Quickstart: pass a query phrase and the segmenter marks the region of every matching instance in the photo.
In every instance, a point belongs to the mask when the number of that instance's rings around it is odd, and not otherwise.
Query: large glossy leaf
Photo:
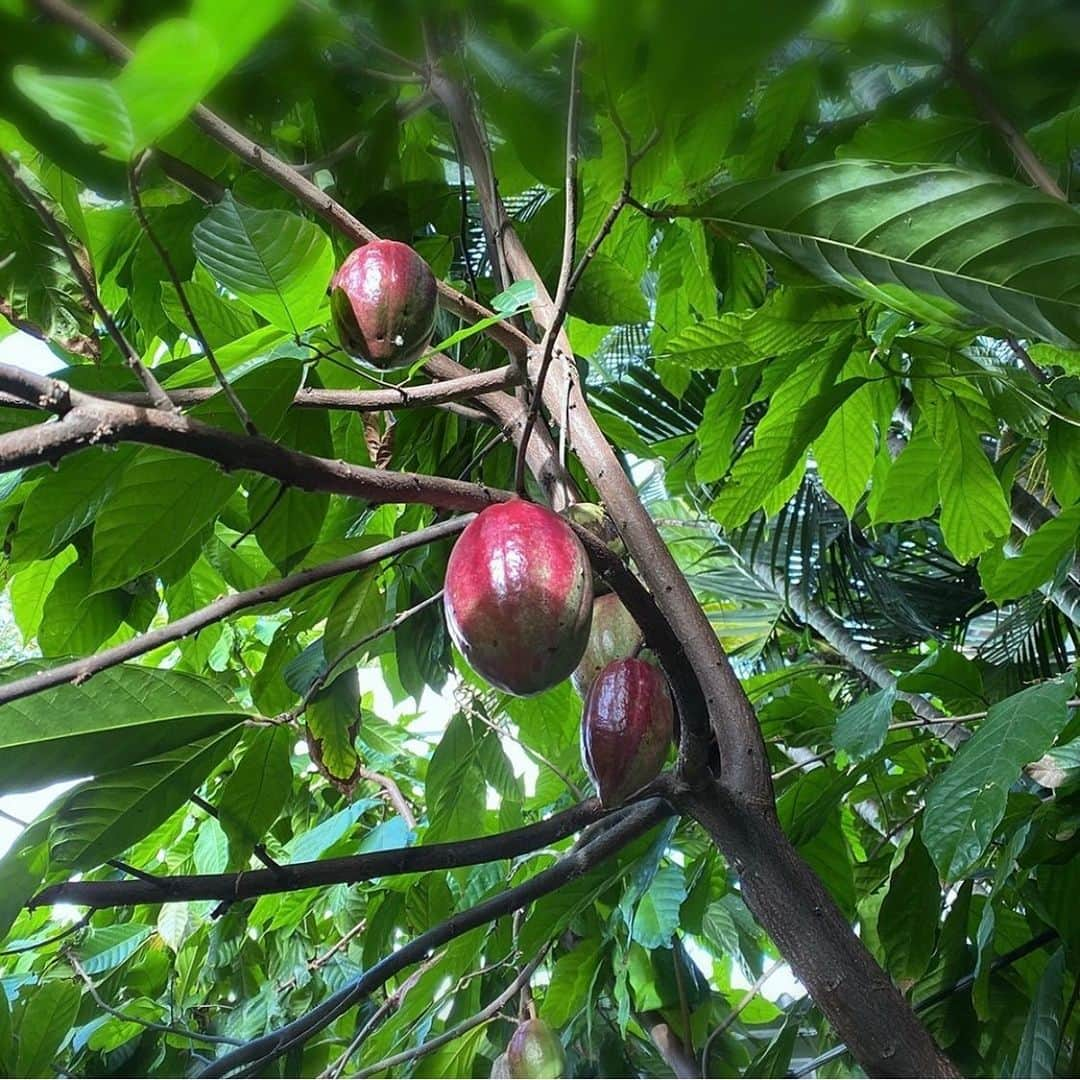
[[[886,893],[879,909],[877,928],[887,961],[887,970],[895,980],[919,979],[924,973],[932,955],[939,920],[941,899],[939,879],[932,860],[917,833],[912,833],[909,840],[897,853]]]
[[[1002,328],[1069,347],[1080,343],[1080,214],[1070,206],[1015,181],[944,166],[904,169],[871,162],[851,160],[823,163],[765,179],[728,185],[702,206],[678,211],[694,217],[706,218],[743,234],[764,254],[793,261],[822,280],[927,321]]]
[[[326,233],[299,215],[280,210],[260,210],[244,205],[228,195],[194,230],[195,255],[221,285],[230,290],[277,327],[297,334],[318,321],[333,268],[333,254]]]
[[[22,1077],[51,1077],[57,1074],[52,1061],[74,1024],[82,996],[79,987],[71,980],[53,980],[44,983],[32,992],[15,1021],[19,1037],[19,1046],[14,1075]]]
[[[89,869],[122,852],[154,829],[184,803],[236,743],[240,733],[236,729],[204,738],[166,753],[82,784],[64,797],[54,816],[50,845],[51,863],[76,871]]]
[[[1024,765],[1041,757],[1067,722],[1069,713],[1066,705],[1075,682],[1073,676],[1031,687],[992,706],[975,735],[961,747],[953,761],[927,793],[922,839],[933,857],[942,878],[955,882],[981,857],[1004,813],[1009,786],[1017,780]]]
[[[1047,522],[1025,540],[1021,552],[1014,557],[1006,557],[1000,552],[990,552],[980,560],[980,574],[986,593],[996,604],[1025,595],[1051,579],[1064,558],[1073,554],[1080,539],[1080,507],[1074,506]]]
[[[0,706],[0,791],[29,790],[55,781],[103,773],[164,753],[235,726],[247,716],[208,681],[180,673],[125,665],[102,672],[80,686],[64,685]],[[31,674],[42,665],[29,663],[8,669],[8,678]]]
[[[856,760],[871,756],[879,751],[886,737],[896,695],[894,690],[887,688],[864,697],[841,713],[837,719],[833,742],[837,749],[842,750]]]

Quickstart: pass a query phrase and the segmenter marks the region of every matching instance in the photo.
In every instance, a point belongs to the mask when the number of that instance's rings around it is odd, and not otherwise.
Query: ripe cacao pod
[[[562,1076],[565,1069],[565,1055],[560,1039],[545,1022],[539,1019],[529,1019],[518,1025],[507,1046],[506,1055],[510,1076],[518,1080],[553,1080]]]
[[[451,637],[474,670],[494,686],[518,696],[536,694],[566,679],[580,661],[588,640],[593,604],[592,581],[587,555],[573,530],[554,512],[519,498],[485,508],[463,531],[450,555],[445,578],[444,607]]]
[[[353,250],[338,269],[331,282],[331,310],[339,341],[347,353],[380,369],[408,366],[420,357],[430,341],[434,330],[437,298],[436,282],[426,261],[408,245],[390,240],[376,240]]]
[[[665,677],[660,669],[644,660],[631,658],[611,662],[598,674],[589,691],[582,716],[581,747],[583,762],[604,807],[618,806],[657,776],[664,764],[673,735],[674,708]]]
[[[644,637],[638,625],[616,594],[609,593],[595,598],[589,640],[581,661],[571,676],[571,681],[581,697],[585,699],[593,682],[602,669],[613,661],[634,656],[643,645]]]

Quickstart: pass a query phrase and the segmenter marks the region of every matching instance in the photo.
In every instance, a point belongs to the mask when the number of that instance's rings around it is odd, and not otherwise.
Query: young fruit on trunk
[[[489,1076],[491,1080],[510,1080],[513,1076],[510,1070],[507,1054],[504,1052],[496,1057],[493,1063]]]
[[[581,661],[571,676],[571,681],[581,697],[585,699],[593,682],[602,669],[613,661],[634,656],[643,645],[644,637],[640,628],[616,594],[609,593],[595,598],[589,641]]]
[[[580,661],[588,641],[593,606],[592,575],[585,550],[571,528],[554,512],[518,498],[485,509],[463,531],[450,555],[445,578],[444,607],[451,638],[476,672],[497,688],[521,696],[540,693],[567,678]]]
[[[604,807],[618,806],[657,776],[664,764],[673,735],[674,708],[665,677],[659,668],[643,660],[630,658],[611,662],[598,674],[589,691],[582,718],[581,745],[583,762]]]
[[[553,1080],[562,1076],[565,1069],[565,1055],[560,1039],[545,1022],[539,1019],[531,1019],[520,1023],[511,1038],[506,1051],[509,1076],[519,1080]]]
[[[436,282],[426,262],[409,245],[389,240],[376,240],[352,251],[336,272],[331,282],[331,309],[339,341],[348,354],[382,369],[406,366],[416,361],[430,342],[434,330],[437,295]]]

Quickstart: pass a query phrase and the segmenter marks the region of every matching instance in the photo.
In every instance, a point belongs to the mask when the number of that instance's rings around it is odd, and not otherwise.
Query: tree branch
[[[300,490],[329,492],[363,498],[379,503],[394,502],[420,503],[446,510],[472,511],[509,498],[512,493],[451,479],[364,467],[294,451],[265,438],[236,433],[216,428],[181,414],[111,402],[70,388],[58,380],[37,376],[13,366],[0,364],[0,388],[46,408],[50,405],[61,418],[58,422],[34,425],[0,435],[0,472],[57,461],[91,445],[135,442],[188,453],[218,463],[227,470],[245,469],[267,475]]]
[[[416,829],[416,819],[396,782],[391,777],[363,767],[359,771],[358,775],[362,778],[376,784],[382,788],[391,803],[410,829]]]
[[[61,903],[99,908],[200,900],[240,901],[260,896],[336,884],[353,884],[384,876],[455,868],[517,857],[558,842],[590,824],[610,816],[594,797],[532,825],[492,836],[446,843],[385,850],[366,854],[282,866],[277,870],[252,870],[230,874],[159,877],[152,881],[75,881],[49,886],[30,901],[29,908]]]
[[[579,36],[575,36],[571,62],[569,100],[566,136],[566,163],[564,197],[565,205],[562,257],[554,302],[554,315],[545,332],[541,348],[541,358],[534,386],[531,392],[528,414],[517,454],[514,477],[514,489],[520,495],[525,495],[525,464],[529,441],[541,407],[543,391],[553,354],[556,339],[566,319],[569,301],[568,289],[574,265],[578,216],[578,193],[577,178],[580,100],[579,69],[581,43]]]
[[[58,221],[32,189],[24,182],[6,154],[0,152],[0,169],[22,198],[28,203],[51,234],[68,262],[71,270],[92,310],[99,319],[157,408],[171,411],[174,407],[151,372],[144,366],[139,356],[102,303],[94,284],[70,243]]]
[[[671,814],[670,809],[662,799],[651,799],[634,807],[617,824],[588,844],[563,856],[552,866],[526,881],[448,919],[415,938],[397,951],[374,965],[360,976],[300,1018],[219,1058],[201,1073],[200,1077],[221,1077],[244,1067],[268,1062],[301,1045],[399,971],[424,959],[431,951],[473,929],[488,924],[557,890],[616,853],[638,836]]]
[[[553,943],[548,941],[518,973],[514,980],[484,1008],[438,1035],[417,1046],[388,1057],[355,1073],[354,1080],[359,1080],[396,1067],[405,1063],[427,1055],[496,1017],[503,1007],[528,984],[531,977],[543,961]]]
[[[556,416],[569,393],[571,422],[570,444],[602,498],[652,594],[683,649],[700,683],[714,734],[721,747],[724,782],[769,806],[773,798],[766,753],[752,708],[706,616],[637,495],[636,490],[590,412],[572,371],[572,348],[563,330],[556,341],[556,357],[544,393],[544,405]],[[537,284],[531,312],[539,325],[549,328],[557,315],[556,307],[507,216],[500,200],[485,195],[484,188],[478,185],[479,202],[490,231],[501,237],[514,278]],[[459,136],[467,162],[474,176],[491,171],[483,145],[465,136],[477,127],[467,102],[443,73],[433,70],[431,88],[444,105]],[[707,784],[711,739],[708,728],[696,714],[690,714],[681,725],[680,770],[699,784]],[[529,357],[530,376],[541,358],[534,349]]]
[[[82,981],[95,1004],[105,1012],[126,1022],[136,1024],[148,1030],[178,1036],[192,1041],[205,1043],[211,1045],[221,1045],[239,1047],[243,1045],[241,1041],[230,1037],[213,1035],[145,1020],[130,1015],[110,1005],[103,1000],[91,978],[74,953],[69,949],[65,954],[68,962],[77,976]]]
[[[143,169],[150,157],[150,152],[145,152],[129,171],[129,188],[136,217],[142,229],[157,253],[174,287],[195,339],[199,342],[205,357],[231,406],[248,434],[257,435],[257,430],[250,416],[226,377],[187,297],[186,291],[169,253],[152,229],[142,203],[139,187]]]
[[[172,622],[88,657],[44,669],[32,675],[0,684],[0,705],[67,683],[81,684],[99,672],[136,658],[170,642],[177,641],[240,611],[276,601],[302,589],[337,576],[356,572],[408,550],[457,535],[472,517],[464,516],[431,526],[252,589],[225,596]]]
[[[972,66],[956,26],[954,8],[951,48],[947,66],[954,79],[971,98],[980,114],[997,131],[1012,153],[1017,163],[1034,186],[1048,195],[1067,202],[1065,194],[1046,168],[1022,133],[999,108],[981,78]]]
[[[393,411],[405,408],[435,406],[467,400],[516,385],[515,376],[511,368],[505,366],[487,371],[473,372],[432,383],[369,391],[343,390],[305,387],[297,391],[292,407],[360,412]],[[186,408],[208,401],[222,391],[216,386],[164,390],[177,408]],[[146,407],[153,405],[148,394],[139,392],[103,392],[95,394],[99,399]],[[6,407],[33,408],[39,407],[11,394],[2,394],[0,403]]]

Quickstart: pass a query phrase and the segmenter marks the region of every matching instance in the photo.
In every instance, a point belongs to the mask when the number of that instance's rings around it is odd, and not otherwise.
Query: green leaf
[[[731,314],[713,316],[687,326],[683,330],[667,339],[662,352],[657,354],[658,358],[674,360],[692,370],[724,369],[749,364],[761,357],[745,340],[744,320]]]
[[[378,799],[357,799],[350,803],[342,810],[328,818],[313,828],[294,837],[285,847],[291,863],[315,860],[344,837],[364,813],[381,805]]]
[[[235,476],[224,474],[215,464],[198,458],[152,447],[141,450],[125,469],[114,492],[101,509],[94,524],[93,589],[100,591],[123,585],[160,565],[214,518],[239,484]]]
[[[862,760],[876,754],[884,744],[897,694],[893,689],[884,689],[862,698],[839,715],[833,737],[833,745],[846,753],[854,760]]]
[[[1068,721],[1067,702],[1075,682],[1074,676],[1037,685],[993,705],[976,733],[960,748],[951,764],[928,790],[922,837],[945,881],[955,881],[965,874],[982,855],[1004,813],[1009,786],[1017,780],[1023,766],[1044,754]]]
[[[939,406],[930,417],[934,438],[940,452],[937,466],[938,492],[941,504],[941,527],[946,542],[958,562],[965,563],[983,552],[996,540],[1006,535],[1011,527],[1011,514],[1004,491],[982,447],[978,434],[964,405],[954,395],[941,395]]]
[[[713,516],[727,527],[733,528],[741,524],[766,501],[770,494],[799,465],[808,446],[823,430],[834,410],[866,381],[860,378],[834,383],[833,379],[846,358],[846,349],[837,350],[803,364],[773,395],[768,412],[755,431],[754,443],[736,463],[718,498],[714,502],[711,509]]]
[[[125,106],[130,125],[132,141],[128,157],[151,145],[178,125],[206,95],[217,80],[216,45],[209,33],[202,27],[188,19],[169,19],[158,23],[146,32],[113,84]]]
[[[479,765],[476,745],[471,727],[462,715],[457,714],[451,720],[429,762],[425,783],[425,799],[430,823],[425,842],[447,841],[476,835],[477,822],[481,820],[485,809],[485,787]]]
[[[133,447],[121,447],[113,453],[104,453],[97,449],[83,451],[60,462],[55,470],[46,474],[35,489],[35,496],[22,507],[12,545],[12,559],[16,562],[43,558],[51,554],[79,531],[94,521],[100,509],[118,485],[124,469],[135,453]]]
[[[939,451],[929,424],[921,420],[916,426],[909,440],[898,456],[888,468],[883,482],[877,483],[867,503],[873,523],[907,521],[931,517],[938,503],[937,485],[926,482],[938,469]]]
[[[326,302],[325,294],[333,269],[333,254],[328,237],[321,229],[298,215],[282,210],[261,210],[248,207],[227,195],[194,230],[193,239],[197,258],[218,281],[279,329],[299,333],[321,320],[319,315]]]
[[[1012,1077],[1050,1078],[1057,1075],[1056,1064],[1059,1046],[1062,1002],[1065,971],[1065,949],[1059,947],[1046,965],[1035,991],[1012,1073]]]
[[[638,281],[613,257],[599,253],[591,262],[582,277],[574,293],[570,307],[575,316],[591,323],[604,326],[644,323],[649,320],[649,310]]]
[[[129,923],[118,923],[93,929],[77,948],[77,954],[83,967],[89,975],[103,974],[120,966],[133,956],[155,930],[152,926]]]
[[[193,743],[82,784],[66,795],[55,813],[50,841],[52,863],[77,871],[90,869],[121,853],[149,833],[181,807],[207,776],[227,755],[240,737],[236,729],[197,740]]]
[[[243,0],[192,0],[190,16],[214,41],[215,76],[220,77],[228,73],[280,20],[293,5],[293,0],[265,0],[254,6]]]
[[[16,1019],[15,1025],[18,1032],[18,1047],[14,1075],[22,1077],[51,1077],[57,1075],[52,1061],[74,1025],[81,1001],[81,991],[74,981],[54,979],[43,983],[34,990]]]
[[[679,910],[686,897],[686,886],[684,870],[681,866],[669,863],[658,869],[649,886],[639,900],[635,911],[631,935],[643,948],[650,950],[669,947],[672,937],[679,925]]]
[[[255,318],[250,312],[231,303],[221,296],[209,285],[201,281],[190,281],[183,284],[184,294],[195,315],[204,336],[214,350],[258,331]],[[183,334],[194,336],[192,326],[181,304],[176,287],[170,282],[161,282],[161,305],[170,320]]]
[[[941,889],[934,863],[917,833],[913,832],[894,858],[889,884],[878,914],[877,931],[886,956],[888,973],[894,980],[916,980],[925,973],[933,951],[940,915]]]
[[[80,559],[65,570],[57,580],[45,601],[37,638],[43,656],[87,655],[93,652],[116,631],[130,606],[132,597],[124,590],[93,593],[90,567]]]
[[[702,206],[679,211],[685,215],[717,221],[742,233],[765,255],[790,259],[820,279],[925,321],[958,325],[999,327],[1067,347],[1080,343],[1080,303],[1075,298],[1080,277],[1080,214],[1067,204],[1015,181],[949,167],[901,168],[865,161],[834,161],[789,171],[772,178],[729,185]]]
[[[551,979],[545,992],[540,1014],[542,1019],[556,1029],[564,1027],[576,1013],[588,1004],[592,987],[599,973],[602,954],[601,941],[585,939],[556,961],[551,972]]]
[[[357,671],[355,665],[341,673],[326,687],[314,696],[305,713],[305,721],[308,734],[309,749],[314,760],[320,763],[329,775],[344,782],[353,780],[361,763],[353,743],[360,720],[359,698],[360,694]]]
[[[76,285],[65,260],[56,248],[54,238],[35,212],[5,177],[0,177],[0,294],[10,306],[11,314],[22,318],[62,345],[71,337],[89,333],[91,327],[87,312],[81,307]]]
[[[1080,500],[1080,427],[1057,418],[1050,418],[1046,448],[1047,463],[1054,492],[1060,504],[1066,507]]]
[[[10,588],[13,615],[25,641],[31,640],[38,632],[45,604],[57,581],[69,566],[74,564],[78,557],[74,547],[69,545],[56,554],[51,560],[32,563],[13,575]]]
[[[101,148],[110,156],[123,161],[129,160],[135,150],[135,135],[125,101],[115,83],[97,79],[43,74],[33,68],[19,66],[14,69],[13,77],[17,88],[45,113],[67,126],[82,140],[92,146]]]
[[[355,574],[338,596],[327,618],[323,648],[329,664],[336,663],[346,652],[380,625],[385,615],[385,608],[378,586],[378,579],[376,569]]]
[[[813,443],[813,453],[819,473],[826,489],[851,518],[872,474],[877,441],[875,429],[875,385],[867,384],[858,388],[833,413],[821,434]],[[873,373],[865,353],[855,353],[841,373],[842,378],[871,377]]]
[[[810,61],[804,60],[791,65],[771,79],[763,92],[755,113],[754,130],[744,151],[730,159],[731,176],[741,180],[769,174],[774,171],[778,157],[791,140],[797,123],[809,104],[817,82],[816,65]]]
[[[290,729],[285,725],[259,728],[249,736],[244,754],[222,788],[218,806],[220,824],[228,837],[230,865],[238,870],[245,865],[255,845],[261,842],[280,814],[291,791],[292,779],[291,750],[294,737]]]
[[[838,158],[870,159],[881,162],[902,163],[953,163],[959,152],[976,140],[983,126],[981,122],[970,117],[937,115],[926,117],[885,118],[873,120],[861,126],[852,140],[837,151]]]
[[[246,712],[233,704],[211,683],[183,673],[126,665],[102,672],[80,686],[64,685],[0,706],[0,792],[28,790],[53,782],[84,776],[92,769],[101,774],[162,754],[232,727],[246,718]],[[7,669],[8,678],[32,674],[43,666],[29,663]]]
[[[1072,506],[1041,526],[1025,540],[1020,554],[1014,557],[1006,557],[1000,552],[992,551],[982,557],[978,566],[984,589],[991,600],[998,604],[1026,595],[1041,585],[1052,580],[1062,560],[1074,553],[1080,540],[1080,506]]]

